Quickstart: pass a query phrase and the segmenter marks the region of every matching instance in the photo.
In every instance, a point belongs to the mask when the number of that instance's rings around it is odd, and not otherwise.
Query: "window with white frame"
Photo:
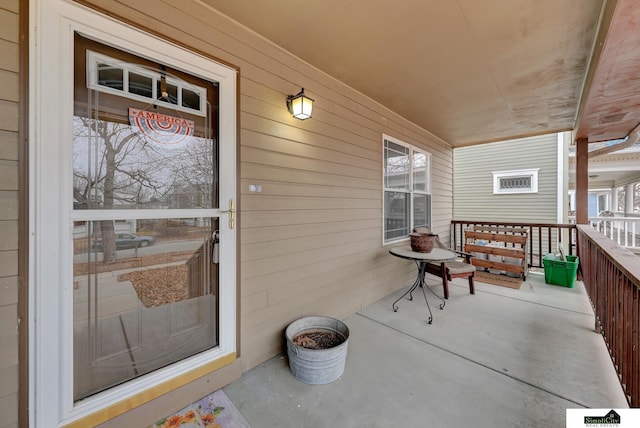
[[[518,170],[493,172],[493,194],[499,194],[533,193],[538,193],[538,176],[539,168],[534,169]]]
[[[430,154],[419,150],[408,144],[388,136],[383,135],[383,146],[384,154],[383,158],[384,190],[384,241],[388,242],[407,237],[414,227],[431,227],[431,158]]]
[[[156,106],[160,105],[202,116],[206,116],[206,88],[187,83],[152,68],[139,65],[135,65],[92,51],[87,51],[87,58],[88,79],[87,86],[91,89],[148,103],[152,103]]]

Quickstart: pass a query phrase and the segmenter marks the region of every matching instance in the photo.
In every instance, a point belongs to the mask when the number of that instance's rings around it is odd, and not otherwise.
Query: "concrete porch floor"
[[[476,284],[476,295],[469,295],[466,281],[456,280],[450,287],[451,295],[444,310],[438,310],[434,295],[427,295],[434,314],[433,324],[428,326],[426,306],[421,291],[415,291],[413,302],[405,299],[399,302],[399,312],[393,312],[390,304],[406,290],[400,290],[344,320],[351,329],[345,371],[341,379],[326,385],[307,385],[295,379],[290,373],[285,355],[275,357],[244,374],[241,379],[223,389],[253,428],[272,427],[438,427],[564,427],[566,408],[624,408],[628,406],[602,337],[594,331],[594,316],[582,283],[578,281],[573,289],[544,284],[544,275],[531,273],[519,290],[481,283]],[[442,285],[432,287],[441,295]],[[428,282],[435,285],[438,280],[433,278]]]

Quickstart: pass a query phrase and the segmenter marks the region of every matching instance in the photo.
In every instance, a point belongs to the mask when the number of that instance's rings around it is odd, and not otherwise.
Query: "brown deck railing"
[[[188,277],[188,298],[200,297],[209,294],[217,294],[217,280],[218,276],[217,271],[217,264],[213,263],[211,259],[212,255],[213,247],[216,241],[210,237],[202,244],[198,248],[185,263],[187,267]],[[209,265],[209,271],[205,268]]]
[[[583,281],[594,309],[596,329],[601,332],[608,347],[612,360],[620,379],[630,407],[640,407],[640,257],[621,247],[589,226],[582,225],[577,228],[578,248]]]
[[[473,228],[499,228],[503,231],[513,230],[515,234],[523,228],[528,229],[530,251],[529,256],[529,265],[533,267],[541,267],[543,256],[556,251],[559,245],[568,250],[568,254],[578,254],[580,262],[580,272],[595,314],[595,328],[603,335],[630,407],[640,407],[640,256],[634,254],[630,251],[617,245],[614,241],[587,225],[561,224],[547,224],[471,221],[453,220],[451,224],[451,235],[452,245],[457,249],[464,249],[464,231]]]
[[[570,255],[575,254],[576,240],[576,224],[570,224],[524,223],[510,222],[495,222],[460,220],[453,220],[451,223],[451,233],[452,245],[455,249],[463,251],[465,242],[464,231],[472,229],[500,228],[500,230],[515,234],[519,233],[521,229],[526,229],[528,233],[528,266],[543,268],[543,256],[549,253],[556,253],[559,246]]]

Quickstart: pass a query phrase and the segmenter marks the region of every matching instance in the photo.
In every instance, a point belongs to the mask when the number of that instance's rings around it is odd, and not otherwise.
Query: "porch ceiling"
[[[635,0],[514,0],[507,2],[500,0],[413,0],[391,2],[387,0],[326,0],[314,2],[299,2],[292,0],[248,1],[202,0],[211,6],[317,67],[456,146],[461,146],[566,130],[577,130],[577,136],[587,136],[591,141],[624,137],[640,120],[640,32],[634,27],[640,20],[640,7]],[[308,86],[307,92],[313,96],[314,88]],[[601,35],[597,29],[602,16]]]

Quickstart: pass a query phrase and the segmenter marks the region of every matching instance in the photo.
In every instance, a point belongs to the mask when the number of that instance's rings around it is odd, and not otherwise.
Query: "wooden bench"
[[[470,262],[471,254],[466,253],[459,251],[453,250],[445,246],[440,240],[436,234],[435,239],[434,247],[444,249],[455,253],[458,257],[463,259],[464,261],[459,260],[442,262],[428,262],[423,265],[425,272],[442,278],[444,299],[449,299],[449,292],[448,283],[455,278],[463,278],[468,279],[470,294],[475,294],[474,275],[476,268]],[[414,228],[414,232],[423,233],[432,233],[429,229],[422,227]]]
[[[471,257],[471,263],[478,268],[483,268],[500,271],[513,274],[525,280],[528,272],[528,230],[521,228],[477,227],[472,230],[465,231],[465,252],[473,254],[475,253],[484,254],[490,256],[507,257],[519,260],[519,264],[513,263],[507,263],[503,261],[490,260],[489,256],[487,260],[477,257]],[[488,245],[480,245],[477,241],[487,241]]]

